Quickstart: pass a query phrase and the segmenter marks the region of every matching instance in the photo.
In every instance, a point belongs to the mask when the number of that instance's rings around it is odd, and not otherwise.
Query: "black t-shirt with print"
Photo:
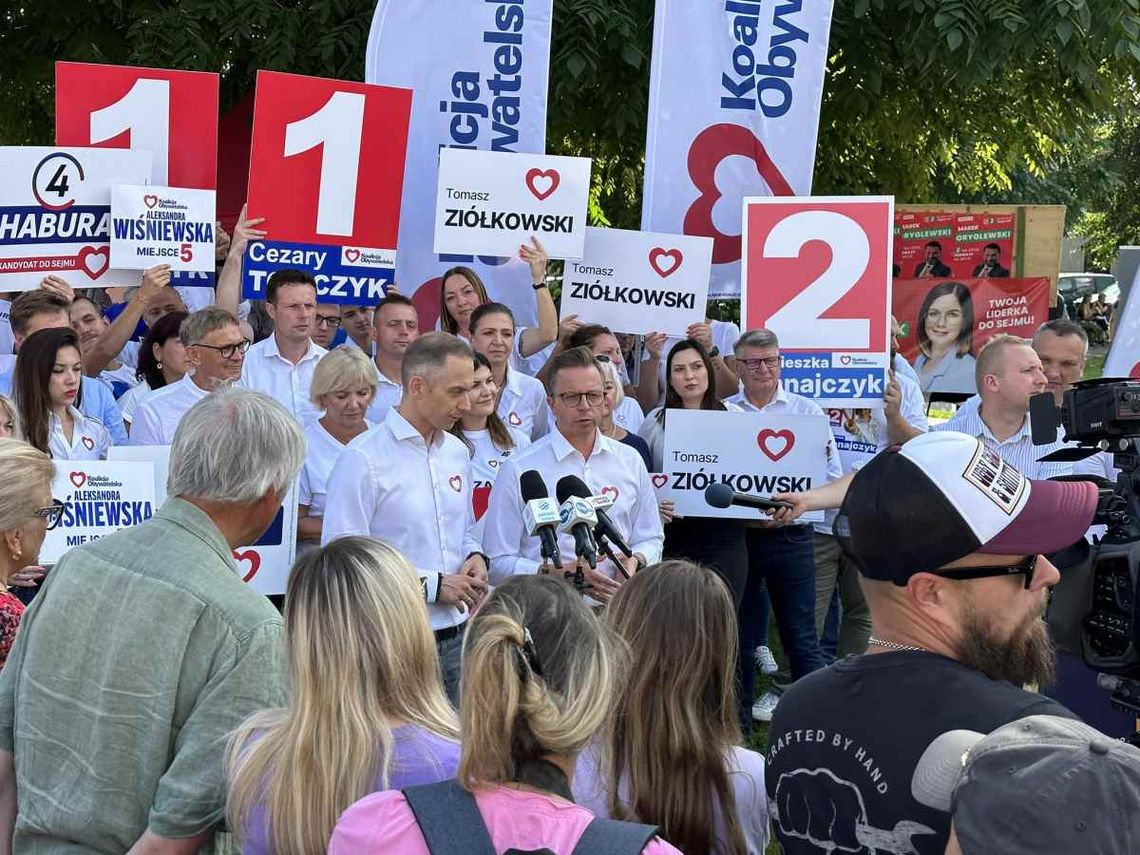
[[[963,729],[986,733],[1025,716],[1043,714],[1076,717],[1054,700],[987,677],[948,658],[927,652],[902,651],[851,657],[799,680],[783,695],[772,719],[766,760],[766,783],[773,825],[785,855],[831,853],[943,855],[950,829],[950,814],[925,807],[914,800],[910,788],[914,769],[927,746],[946,730]]]

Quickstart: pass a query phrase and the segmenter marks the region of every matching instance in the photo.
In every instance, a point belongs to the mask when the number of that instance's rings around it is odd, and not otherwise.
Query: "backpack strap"
[[[597,817],[587,826],[571,855],[639,855],[658,832],[658,826],[619,821]]]
[[[495,855],[492,841],[473,795],[462,787],[456,779],[405,788],[401,791],[413,813],[431,855]]]

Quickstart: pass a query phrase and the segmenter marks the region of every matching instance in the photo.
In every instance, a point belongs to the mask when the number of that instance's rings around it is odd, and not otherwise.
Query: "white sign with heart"
[[[216,268],[215,249],[216,191],[209,190],[133,185],[117,185],[112,188],[110,261],[118,268],[144,270],[158,264],[168,264],[176,271],[214,272]]]
[[[584,255],[580,261],[567,261],[564,268],[561,310],[563,317],[575,313],[585,323],[601,323],[616,331],[638,334],[657,332],[683,336],[690,324],[704,320],[714,240],[703,236],[674,235],[615,229],[587,228]]]

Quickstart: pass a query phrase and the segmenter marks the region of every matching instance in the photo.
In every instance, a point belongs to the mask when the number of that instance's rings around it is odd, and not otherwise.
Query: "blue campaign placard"
[[[825,398],[830,402],[852,402],[873,399],[881,400],[885,392],[888,370],[876,353],[842,353],[829,351],[809,352],[795,351],[781,355],[780,382],[785,391],[814,399]],[[832,403],[831,406],[842,406],[842,403]],[[867,406],[861,403],[853,406]]]
[[[325,302],[373,306],[385,296],[386,289],[395,279],[394,252],[360,247],[346,247],[273,241],[257,241],[249,243],[243,261],[243,297],[249,299],[265,299],[267,280],[272,273],[281,269],[298,269],[310,273],[316,281],[318,298]]]
[[[216,277],[215,273],[188,271],[173,271],[170,285],[184,287],[215,287],[216,283]]]

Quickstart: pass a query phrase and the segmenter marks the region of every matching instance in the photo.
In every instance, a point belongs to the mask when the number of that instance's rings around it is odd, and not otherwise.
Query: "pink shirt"
[[[522,850],[548,848],[558,855],[569,855],[594,816],[589,810],[553,796],[506,787],[493,787],[476,791],[475,798],[497,854],[514,847]],[[334,830],[328,851],[329,855],[363,855],[367,853],[400,853],[404,855],[429,855],[429,851],[403,795],[398,790],[371,794],[356,802],[341,817]],[[679,850],[656,837],[643,850],[644,855],[681,855]]]

